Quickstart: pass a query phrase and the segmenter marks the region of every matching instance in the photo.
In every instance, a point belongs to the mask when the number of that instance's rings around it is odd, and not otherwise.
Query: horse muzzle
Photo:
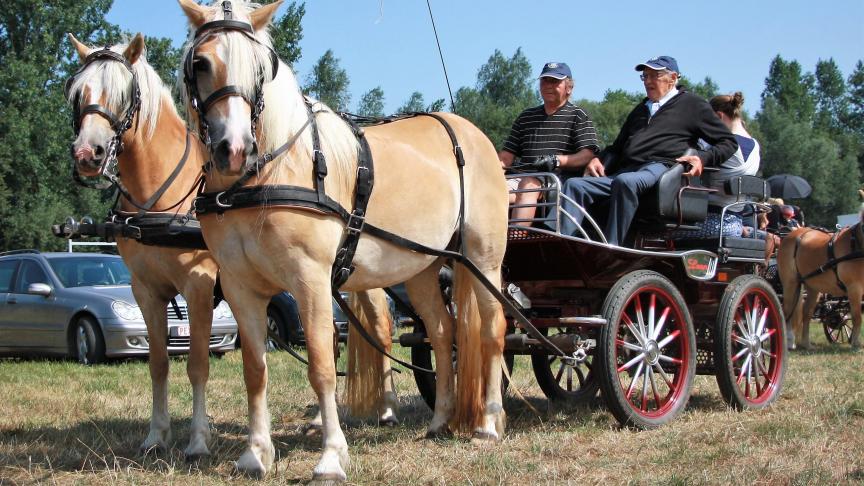
[[[215,164],[216,169],[223,175],[241,175],[247,168],[255,165],[257,161],[258,153],[257,143],[250,137],[244,137],[241,143],[233,142],[226,139],[213,143],[210,148],[211,156]]]
[[[71,154],[80,173],[85,176],[89,176],[98,175],[107,155],[106,149],[101,145],[93,146],[85,143],[80,145],[72,144],[71,149]]]

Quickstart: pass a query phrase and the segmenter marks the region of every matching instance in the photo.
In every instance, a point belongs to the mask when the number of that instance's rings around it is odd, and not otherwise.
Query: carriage
[[[780,303],[770,284],[758,274],[764,264],[764,240],[717,235],[710,238],[675,238],[682,228],[690,228],[708,213],[708,194],[716,190],[734,198],[736,202],[712,209],[725,212],[746,205],[757,210],[768,194],[763,180],[746,176],[708,188],[681,176],[681,166],[672,167],[648,196],[633,231],[633,248],[607,245],[598,226],[589,214],[580,236],[563,235],[558,229],[562,218],[572,218],[562,207],[559,178],[552,174],[529,174],[544,181],[537,217],[524,226],[525,221],[511,220],[504,269],[505,290],[518,304],[531,326],[526,326],[514,315],[508,316],[508,330],[505,340],[505,361],[511,369],[514,355],[529,355],[537,383],[549,399],[585,403],[601,392],[610,410],[621,424],[649,429],[673,419],[688,402],[695,374],[715,375],[725,402],[737,409],[759,409],[775,401],[781,390],[785,368],[785,328]],[[425,343],[422,324],[411,334],[403,334],[398,341],[412,348],[413,364],[423,367],[431,364],[430,347]],[[431,407],[435,398],[430,374],[414,371],[419,390]]]

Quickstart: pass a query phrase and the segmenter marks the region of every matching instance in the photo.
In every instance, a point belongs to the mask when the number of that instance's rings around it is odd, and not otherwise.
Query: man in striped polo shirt
[[[517,165],[522,171],[551,172],[561,168],[560,175],[565,178],[579,174],[571,171],[584,167],[592,160],[599,148],[593,123],[585,111],[569,102],[574,85],[570,69],[565,63],[551,62],[545,64],[539,77],[543,105],[524,110],[514,121],[511,132],[498,156],[505,169],[514,166],[514,161],[519,158]],[[515,208],[512,215],[513,219],[522,220],[515,224],[530,225],[534,216],[541,182],[535,177],[522,177],[518,183],[518,189],[530,191],[516,193],[515,204],[528,206]]]

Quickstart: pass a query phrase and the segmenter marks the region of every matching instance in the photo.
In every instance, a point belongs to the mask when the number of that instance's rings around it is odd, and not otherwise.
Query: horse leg
[[[447,312],[440,288],[438,275],[441,265],[434,264],[405,283],[410,302],[419,316],[423,321],[435,356],[436,396],[434,411],[426,436],[430,438],[452,435],[449,425],[455,409],[453,357],[454,329],[453,317]]]
[[[483,425],[473,431],[473,440],[478,441],[499,440],[503,435],[506,422],[506,414],[503,408],[502,380],[504,337],[506,330],[506,323],[501,305],[497,300],[477,279],[472,277],[471,282],[473,286],[477,301],[481,325],[481,369],[486,383]],[[485,272],[486,277],[494,284],[496,288],[500,288],[500,268],[492,271]],[[468,274],[467,268],[462,270],[464,274]]]
[[[334,343],[332,306],[329,292],[322,292],[317,290],[330,288],[329,267],[326,272],[321,272],[320,279],[314,280],[314,275],[307,274],[304,283],[294,294],[299,305],[305,335],[309,361],[308,375],[310,383],[318,398],[322,422],[322,434],[323,448],[321,458],[313,471],[313,481],[343,481],[348,478],[344,470],[349,462],[347,442],[339,422],[336,398],[336,369],[334,359]]]
[[[275,452],[270,435],[270,417],[266,399],[268,374],[266,360],[266,308],[269,298],[255,293],[241,284],[235,285],[227,285],[234,280],[227,273],[222,281],[224,293],[235,315],[242,344],[243,373],[247,394],[249,429],[248,446],[236,463],[236,470],[252,477],[263,478],[274,461]]]
[[[810,339],[809,332],[810,322],[812,319],[819,299],[820,293],[816,290],[805,285],[807,294],[802,307],[800,308],[799,319],[798,323],[800,331],[799,340],[801,348],[806,350],[810,348]]]
[[[348,370],[345,397],[352,416],[368,416],[374,413],[378,415],[379,425],[398,425],[398,419],[395,414],[397,400],[392,381],[390,359],[367,343],[353,325],[349,324],[348,353]],[[392,347],[391,329],[392,323],[385,292],[379,288],[352,294],[351,309],[365,328],[389,354]]]
[[[195,282],[188,291],[183,292],[187,302],[191,329],[190,348],[187,364],[187,374],[192,385],[193,399],[193,409],[189,443],[184,452],[188,462],[210,454],[207,444],[210,438],[210,431],[206,405],[206,387],[209,376],[209,341],[211,330],[213,314],[213,278],[206,282]]]
[[[151,380],[152,394],[152,406],[149,433],[140,446],[141,453],[147,453],[151,451],[166,451],[171,438],[170,418],[168,410],[168,380],[169,362],[167,348],[167,301],[154,295],[152,291],[133,279],[133,294],[140,307],[147,327],[149,347],[149,353],[148,362]]]
[[[454,300],[457,311],[457,406],[455,419],[458,429],[472,432],[474,441],[494,441],[499,439],[504,427],[504,414],[500,387],[504,329],[503,314],[494,299],[476,278],[472,276],[467,268],[457,265],[454,269]],[[487,272],[492,282],[497,288],[500,277],[493,272]]]

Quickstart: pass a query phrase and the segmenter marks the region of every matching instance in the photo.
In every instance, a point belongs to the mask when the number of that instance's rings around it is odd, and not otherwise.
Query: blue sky
[[[573,70],[575,83],[574,98],[601,99],[607,89],[643,90],[633,66],[651,57],[664,54],[676,57],[683,74],[696,82],[710,75],[723,91],[743,91],[749,113],[759,110],[759,99],[770,62],[777,53],[787,60],[796,59],[806,71],[813,71],[818,59],[834,58],[846,78],[860,59],[864,59],[864,0],[733,0],[722,2],[637,2],[626,0],[599,2],[552,0],[430,0],[453,92],[462,86],[475,86],[477,72],[497,48],[508,58],[520,47],[538,73],[544,61],[566,61]],[[330,48],[350,77],[351,107],[354,111],[362,94],[379,85],[385,93],[385,110],[392,113],[416,91],[422,92],[427,103],[439,98],[449,99],[425,0],[307,0],[303,23],[302,58],[294,67],[302,85],[313,65]],[[178,47],[185,41],[185,18],[175,0],[115,0],[107,19],[128,31],[171,38]]]

